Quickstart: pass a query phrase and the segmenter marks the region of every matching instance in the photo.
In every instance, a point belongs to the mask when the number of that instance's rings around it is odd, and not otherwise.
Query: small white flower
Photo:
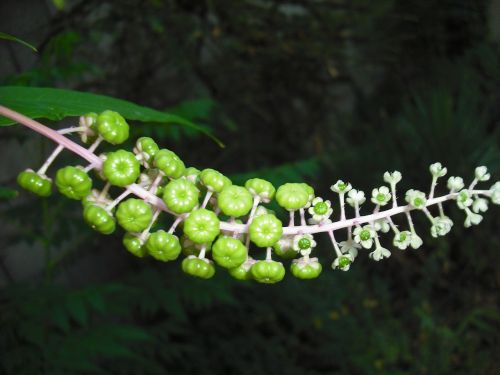
[[[312,200],[312,204],[308,211],[311,216],[312,214],[312,221],[316,224],[323,223],[328,220],[332,213],[333,213],[333,209],[331,207],[331,202],[328,200],[324,201],[321,197],[317,197]]]
[[[421,247],[423,243],[423,241],[420,236],[419,236],[414,232],[412,232],[411,235],[411,240],[410,244],[413,249],[417,249]]]
[[[358,249],[362,249],[360,248],[362,247],[353,240],[352,239],[348,240],[339,242],[340,250],[343,254],[349,254],[352,258],[353,260],[357,257],[358,253]]]
[[[495,184],[491,186],[490,190],[491,194],[490,198],[493,204],[500,204],[500,181],[499,181],[495,183]]]
[[[332,269],[336,269],[338,268],[343,271],[348,271],[352,262],[354,261],[354,258],[350,255],[352,254],[347,254],[336,258],[332,264]]]
[[[354,241],[359,244],[364,248],[368,249],[372,246],[376,233],[372,228],[370,225],[366,225],[362,227],[356,227],[353,232],[354,236]]]
[[[342,194],[349,192],[352,188],[352,186],[350,183],[342,181],[343,180],[338,180],[335,184],[330,187],[331,190],[337,193]]]
[[[486,212],[488,209],[488,200],[483,198],[476,198],[472,206],[472,208],[473,212],[477,213],[482,212]]]
[[[293,237],[293,250],[298,251],[302,254],[301,255],[305,256],[309,255],[314,247],[316,247],[317,243],[316,242],[311,234],[300,234]]]
[[[468,210],[467,211],[467,215],[464,224],[465,227],[467,228],[473,225],[477,225],[482,221],[483,217],[479,214],[473,213],[472,211]]]
[[[480,167],[475,168],[475,178],[479,181],[487,181],[489,180],[491,176],[488,172],[487,167],[483,166],[478,166]]]
[[[380,261],[381,259],[390,257],[391,256],[391,252],[387,249],[383,248],[384,247],[378,246],[373,252],[369,253],[369,257],[374,260],[376,261]]]
[[[465,190],[460,191],[456,199],[458,207],[461,209],[465,209],[467,207],[471,206],[473,202],[472,197],[471,199],[469,191],[464,189]]]
[[[365,195],[363,191],[359,191],[355,189],[353,189],[348,192],[348,196],[346,199],[347,202],[350,206],[355,207],[357,203],[358,206],[362,204],[366,201]]]
[[[384,218],[376,220],[373,222],[373,226],[375,230],[375,231],[385,233],[389,232],[390,228],[390,226],[388,220]]]
[[[394,237],[393,241],[393,245],[398,248],[402,250],[404,250],[410,246],[411,242],[412,235],[410,231],[402,231],[398,233]]]
[[[447,182],[447,186],[450,191],[453,192],[461,190],[464,186],[464,182],[462,178],[461,177],[457,177],[451,176],[453,177],[449,177]]]
[[[417,209],[422,209],[425,207],[426,203],[426,197],[425,193],[422,192],[417,190],[411,189],[406,192],[405,200],[408,203],[412,206]]]
[[[395,171],[391,173],[387,171],[387,172],[384,173],[383,178],[386,183],[392,184],[396,184],[401,181],[402,177],[402,175],[399,171]]]
[[[430,172],[432,175],[432,176],[436,178],[445,176],[447,172],[447,168],[442,166],[443,165],[439,162],[436,163],[432,164],[431,164],[429,168]]]
[[[434,219],[434,223],[431,227],[431,235],[434,237],[443,236],[449,233],[450,229],[451,231],[452,224],[450,225],[451,220],[447,219],[444,219],[440,217],[438,217]]]
[[[389,188],[385,186],[381,186],[383,187],[373,189],[372,192],[372,196],[371,200],[374,204],[382,206],[386,205],[390,200],[391,198],[391,194]]]

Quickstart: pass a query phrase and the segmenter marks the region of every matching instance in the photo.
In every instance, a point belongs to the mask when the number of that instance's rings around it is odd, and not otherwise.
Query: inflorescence
[[[433,237],[445,236],[454,224],[443,211],[443,203],[452,199],[465,214],[465,227],[480,224],[489,202],[500,205],[500,181],[493,184],[488,191],[475,189],[477,183],[491,180],[485,166],[476,167],[472,183],[466,188],[462,177],[449,177],[447,181],[448,194],[434,197],[437,181],[448,173],[441,163],[433,163],[429,168],[432,179],[429,194],[412,189],[404,193],[405,205],[398,205],[396,187],[403,177],[399,171],[387,172],[382,176],[387,185],[373,189],[369,198],[375,206],[371,214],[361,215],[361,206],[368,200],[364,192],[353,188],[350,183],[339,180],[330,189],[339,196],[340,220],[332,221],[332,201],[316,196],[313,188],[306,183],[286,183],[277,189],[268,181],[257,178],[249,179],[244,186],[233,185],[230,179],[214,169],[199,170],[185,165],[174,152],[160,148],[152,138],[142,137],[137,140],[132,152],[122,149],[97,156],[94,152],[102,141],[118,146],[129,138],[129,126],[121,115],[112,111],[87,114],[81,117],[78,126],[56,131],[0,105],[0,113],[54,140],[58,145],[43,165],[36,171],[29,169],[19,173],[18,182],[23,188],[43,197],[51,194],[53,181],[45,173],[59,153],[66,148],[90,162],[87,166],[67,166],[57,171],[54,183],[61,194],[82,202],[84,220],[95,230],[103,234],[113,234],[117,224],[126,230],[122,243],[128,251],[138,257],[150,256],[160,261],[176,260],[183,252],[182,270],[193,276],[208,279],[215,274],[214,262],[228,270],[232,277],[242,280],[253,279],[262,283],[276,283],[284,278],[285,268],[282,262],[273,260],[273,253],[283,259],[292,259],[290,270],[295,277],[302,279],[317,278],[323,269],[317,257],[311,257],[316,246],[314,235],[325,232],[329,235],[334,251],[333,269],[348,271],[361,249],[370,250],[369,257],[377,262],[391,256],[391,251],[381,245],[380,234],[391,232],[393,246],[399,250],[416,249],[422,246],[422,239],[416,232],[411,215],[412,211],[422,211],[430,222],[430,232]],[[285,228],[275,214],[265,207],[272,199],[289,212],[289,223]],[[150,231],[163,211],[174,216],[173,224],[166,230]],[[251,243],[266,250],[265,260],[255,260],[249,253]],[[392,217],[404,213],[407,222],[406,229],[395,224]],[[62,134],[77,133],[87,148],[80,146]],[[105,183],[101,190],[94,189],[90,171]],[[124,188],[123,193],[113,199],[108,192],[111,186]],[[346,204],[353,208],[354,218],[347,219]],[[338,242],[336,238],[341,230],[346,232],[345,240]],[[437,216],[431,213],[430,206],[437,206]],[[181,226],[183,235],[179,238],[175,233]]]

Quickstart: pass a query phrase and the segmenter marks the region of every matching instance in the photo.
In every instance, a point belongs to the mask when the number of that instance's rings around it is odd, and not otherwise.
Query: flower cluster
[[[160,148],[152,138],[140,137],[131,151],[120,149],[97,156],[94,152],[102,141],[118,146],[129,138],[129,126],[121,115],[110,110],[99,114],[91,113],[81,116],[79,126],[55,131],[40,124],[33,128],[59,144],[39,170],[28,169],[19,174],[17,183],[28,191],[43,197],[51,195],[53,182],[45,173],[62,149],[69,149],[90,162],[87,166],[67,166],[55,172],[55,185],[58,191],[70,199],[81,201],[84,220],[95,230],[105,235],[113,233],[118,226],[124,230],[123,245],[132,254],[138,257],[148,256],[164,262],[176,259],[183,254],[182,270],[192,276],[207,279],[215,274],[217,265],[239,280],[253,280],[263,283],[276,283],[284,278],[286,272],[283,260],[291,260],[289,269],[292,275],[301,279],[314,279],[322,273],[322,266],[317,257],[311,256],[318,246],[315,234],[328,233],[334,252],[331,267],[335,270],[348,271],[359,254],[367,249],[369,258],[378,261],[391,256],[391,251],[382,245],[382,235],[391,232],[393,246],[398,250],[419,249],[424,242],[416,232],[412,218],[412,212],[422,212],[430,220],[430,234],[434,237],[445,236],[454,224],[444,212],[442,203],[454,200],[465,215],[464,226],[480,224],[489,203],[500,204],[500,181],[487,190],[474,189],[476,185],[492,178],[485,166],[476,167],[472,183],[466,188],[462,177],[449,177],[447,181],[448,194],[434,198],[438,179],[447,175],[447,169],[439,163],[430,165],[431,185],[429,195],[417,189],[408,189],[404,195],[406,205],[398,206],[396,188],[403,178],[399,171],[385,172],[382,178],[387,185],[374,188],[368,198],[374,207],[372,212],[362,215],[361,210],[367,199],[364,192],[341,180],[331,186],[332,192],[338,195],[338,212],[331,200],[316,196],[314,189],[306,183],[287,183],[275,188],[271,182],[258,178],[248,179],[243,186],[236,185],[218,170],[187,167],[175,152]],[[284,227],[281,220],[264,206],[274,199],[287,213],[290,222]],[[167,228],[151,231],[162,212],[172,216],[172,224]],[[23,116],[0,108],[0,113],[25,125],[26,120]],[[83,148],[62,135],[76,133],[87,147]],[[251,247],[262,248],[261,255],[250,256]],[[123,189],[114,199],[110,193],[111,187]],[[99,181],[97,189],[90,173],[95,173]],[[404,214],[404,221],[394,222],[397,214]],[[339,243],[335,237],[343,232],[345,236]],[[432,207],[437,207],[437,214],[430,213]],[[182,227],[181,237],[175,234]],[[338,220],[331,219],[338,214]]]

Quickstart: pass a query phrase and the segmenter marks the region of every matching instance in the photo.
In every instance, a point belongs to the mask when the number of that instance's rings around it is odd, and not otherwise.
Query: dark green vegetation
[[[500,47],[493,27],[497,21],[489,2],[441,1],[345,1],[331,2],[217,1],[199,2],[158,0],[113,2],[89,0],[64,8],[47,21],[46,38],[33,44],[40,50],[34,66],[1,76],[5,85],[61,87],[113,96],[172,113],[194,122],[221,139],[228,146],[223,150],[201,133],[183,126],[135,123],[131,139],[150,134],[193,166],[218,168],[239,184],[256,175],[277,184],[303,180],[316,187],[318,195],[333,198],[327,187],[341,177],[364,191],[381,183],[384,170],[401,170],[404,177],[401,186],[428,189],[430,177],[426,170],[431,162],[441,161],[453,175],[462,175],[467,182],[475,165],[487,164],[495,180],[500,176]],[[426,245],[420,250],[393,251],[393,257],[376,263],[361,255],[347,273],[331,271],[327,262],[319,279],[307,283],[288,277],[275,287],[238,282],[220,272],[211,281],[195,280],[180,272],[180,262],[164,264],[133,257],[122,248],[120,234],[107,238],[97,235],[82,222],[79,204],[55,195],[41,200],[22,193],[16,195],[15,177],[22,168],[40,165],[54,145],[21,127],[0,128],[1,157],[0,190],[0,260],[2,287],[0,294],[0,373],[13,374],[331,374],[494,374],[499,372],[500,318],[498,290],[500,281],[498,249],[500,245],[498,207],[492,206],[480,226],[464,230],[462,212],[452,207],[448,214],[456,223],[447,238],[433,239],[423,215],[415,224]],[[319,238],[320,260],[334,252],[324,238]],[[60,165],[78,164],[73,156],[65,153]],[[15,29],[1,30],[33,42]],[[26,48],[12,43],[13,50]]]

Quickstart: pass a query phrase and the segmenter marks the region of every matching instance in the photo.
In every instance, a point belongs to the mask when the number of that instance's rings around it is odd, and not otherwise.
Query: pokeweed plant
[[[19,174],[17,180],[21,187],[41,197],[51,195],[53,183],[59,192],[68,198],[81,201],[84,219],[90,227],[104,235],[113,233],[118,225],[124,229],[123,246],[136,257],[150,256],[162,262],[176,260],[183,252],[182,270],[189,275],[205,279],[213,277],[216,271],[214,262],[235,278],[241,280],[253,279],[261,283],[277,283],[285,277],[285,266],[272,255],[291,260],[290,272],[299,279],[313,279],[320,275],[323,265],[313,256],[316,245],[315,236],[325,232],[333,245],[333,270],[348,271],[362,249],[370,250],[368,256],[375,261],[390,257],[392,252],[381,244],[381,234],[391,233],[393,246],[399,250],[418,249],[424,244],[414,227],[412,213],[421,212],[428,218],[432,237],[445,236],[454,224],[444,211],[443,203],[453,200],[465,215],[464,227],[480,224],[489,203],[500,204],[500,181],[483,190],[475,188],[478,183],[489,181],[491,177],[485,165],[475,168],[473,179],[468,187],[461,177],[452,176],[447,179],[448,192],[440,196],[434,195],[438,180],[445,177],[447,169],[438,162],[430,165],[431,185],[428,193],[413,189],[406,191],[403,204],[398,204],[396,186],[403,178],[399,171],[385,172],[383,178],[386,185],[373,189],[369,198],[374,207],[372,212],[361,215],[361,207],[367,200],[365,193],[352,187],[350,183],[339,180],[330,188],[338,197],[340,210],[338,220],[332,221],[333,211],[331,201],[315,195],[314,189],[306,183],[286,183],[276,188],[268,181],[258,178],[250,179],[242,186],[233,185],[230,179],[218,171],[208,168],[201,171],[194,167],[187,167],[175,152],[160,148],[152,138],[140,137],[131,151],[122,149],[99,155],[95,152],[102,141],[118,146],[129,138],[129,124],[119,113],[109,110],[98,113],[88,113],[80,117],[78,126],[55,130],[1,105],[0,114],[25,126],[56,142],[57,146],[39,170],[27,169]],[[47,171],[55,159],[65,148],[87,161],[87,166],[67,166],[56,171],[54,180],[47,176]],[[274,200],[290,214],[287,227],[265,205]],[[168,228],[151,231],[162,212],[174,216],[173,224]],[[254,259],[249,251],[252,245],[265,251],[265,260]],[[404,229],[395,224],[393,216],[404,214],[407,223]],[[97,190],[89,174],[92,170],[104,184]],[[123,192],[113,199],[108,192],[111,186],[123,188]],[[77,134],[85,147],[69,139],[68,134]],[[352,208],[353,217],[348,217],[346,204]],[[343,241],[337,240],[341,232],[345,232]],[[174,234],[182,227],[183,236]],[[430,212],[437,206],[437,215]]]

